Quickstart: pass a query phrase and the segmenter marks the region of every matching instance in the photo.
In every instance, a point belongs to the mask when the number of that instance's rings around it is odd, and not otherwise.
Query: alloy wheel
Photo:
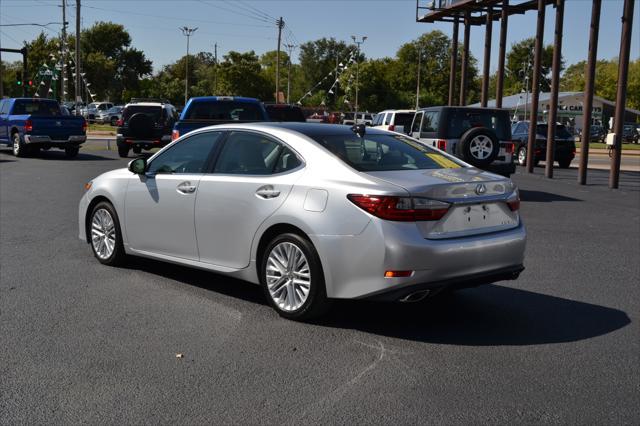
[[[479,160],[483,160],[489,157],[493,150],[493,144],[492,140],[488,137],[484,135],[479,135],[472,139],[469,145],[469,149],[472,156]]]
[[[267,258],[266,271],[266,282],[269,293],[272,299],[277,306],[284,311],[294,311],[302,307],[308,298],[311,287],[311,275],[309,263],[304,253],[298,246],[293,243],[287,241],[280,243],[273,247]]]
[[[116,243],[116,230],[114,221],[110,213],[105,208],[96,209],[91,222],[91,239],[93,248],[97,256],[101,259],[108,259],[113,254]]]

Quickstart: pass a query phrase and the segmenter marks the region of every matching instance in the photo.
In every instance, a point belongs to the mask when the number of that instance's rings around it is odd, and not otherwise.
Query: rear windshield
[[[567,131],[566,127],[562,125],[556,125],[555,133],[557,138],[571,138],[571,134]],[[546,124],[538,124],[537,127],[537,133],[546,136],[548,132],[548,125]]]
[[[133,105],[128,107],[124,110],[123,117],[123,121],[128,121],[134,114],[138,113],[142,113],[150,117],[154,122],[158,122],[161,118],[162,108],[159,106],[149,106]]]
[[[395,116],[394,126],[404,126],[407,131],[408,131],[411,125],[414,115],[414,113],[396,113]]]
[[[343,161],[358,171],[381,171],[453,168],[461,167],[460,163],[410,138],[397,135],[366,134],[361,138],[354,134],[353,136],[347,135],[310,135],[313,139],[334,154]]]
[[[495,133],[499,140],[511,140],[510,121],[507,111],[483,110],[452,110],[448,116],[448,124],[446,127],[446,139],[458,139],[467,131],[472,128],[478,127],[482,127],[490,129]]]
[[[14,105],[13,112],[14,115],[25,115],[29,114],[33,116],[57,116],[61,115],[59,104],[55,101],[37,100],[16,100]]]
[[[216,101],[210,102],[199,102],[192,104],[186,112],[184,119],[199,120],[212,120],[235,121],[263,121],[263,117],[262,110],[259,104],[242,102]]]
[[[286,122],[306,122],[303,112],[300,108],[282,106],[268,105],[267,104],[266,109],[268,114],[271,121]]]

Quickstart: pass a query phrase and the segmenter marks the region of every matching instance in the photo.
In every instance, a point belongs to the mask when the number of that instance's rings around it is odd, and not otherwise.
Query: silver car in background
[[[308,123],[257,123],[218,125],[185,134],[147,160],[141,157],[130,162],[128,168],[108,172],[88,182],[79,206],[79,237],[90,245],[95,256],[102,264],[115,265],[124,261],[128,253],[220,272],[261,285],[272,307],[283,317],[304,320],[324,313],[332,299],[362,299],[412,301],[446,290],[517,278],[523,267],[526,233],[519,215],[518,191],[509,179],[476,169],[439,150],[424,146],[408,136],[377,129]]]

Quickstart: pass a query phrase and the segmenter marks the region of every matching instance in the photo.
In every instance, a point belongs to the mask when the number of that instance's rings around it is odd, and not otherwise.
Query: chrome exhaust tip
[[[430,290],[422,290],[410,294],[400,299],[399,298],[399,302],[407,303],[418,302],[422,300],[428,296],[430,294]]]

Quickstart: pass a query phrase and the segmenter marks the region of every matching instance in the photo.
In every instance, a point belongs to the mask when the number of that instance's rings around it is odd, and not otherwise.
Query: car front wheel
[[[14,156],[19,157],[23,157],[27,156],[29,149],[22,141],[20,137],[19,133],[14,133],[13,138],[13,145],[12,147]]]
[[[122,236],[117,215],[114,208],[110,203],[104,201],[99,203],[93,208],[88,225],[88,229],[92,250],[99,262],[107,265],[114,266],[120,264],[124,260],[125,254],[122,240]]]
[[[274,238],[267,246],[262,257],[260,272],[260,278],[265,294],[271,305],[282,317],[295,320],[308,320],[319,316],[326,312],[330,306],[329,300],[327,299],[323,273],[319,257],[311,242],[297,234],[291,233],[285,233]]]

